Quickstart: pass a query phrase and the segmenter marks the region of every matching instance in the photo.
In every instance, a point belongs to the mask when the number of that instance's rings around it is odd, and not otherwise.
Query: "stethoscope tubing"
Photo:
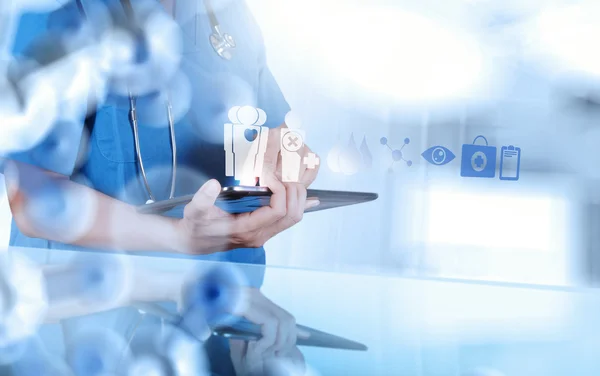
[[[157,198],[152,191],[145,168],[140,145],[139,126],[137,115],[137,97],[129,91],[128,96],[130,110],[129,111],[129,119],[133,132],[135,152],[136,157],[145,189],[149,198],[148,203],[156,202]],[[235,47],[234,39],[228,34],[222,34],[219,23],[214,11],[211,0],[204,0],[204,3],[214,36],[219,42],[215,44],[211,43],[217,55],[227,60],[231,58],[230,54],[227,56],[226,52],[230,49]],[[174,198],[176,189],[177,169],[177,144],[175,134],[175,128],[172,103],[169,92],[165,101],[165,105],[170,137],[171,149],[171,182],[169,194],[169,199]],[[130,0],[121,0],[121,5],[128,19],[134,19],[133,8]],[[75,1],[83,17],[87,18],[87,15],[80,0]]]
[[[142,179],[146,189],[148,195],[151,202],[156,202],[156,196],[154,196],[153,192],[149,184],[141,152],[140,143],[139,132],[139,128],[137,118],[137,110],[136,106],[137,98],[130,93],[129,94],[129,107],[130,105],[129,117],[130,123],[132,127],[134,140],[134,144],[137,162],[138,162]],[[173,186],[173,178],[171,183]]]
[[[174,198],[176,185],[177,169],[177,145],[175,136],[175,132],[174,121],[172,111],[172,103],[170,98],[170,94],[167,94],[168,97],[166,101],[166,105],[168,122],[169,127],[171,144],[172,154],[172,166],[171,187],[170,191],[169,198],[170,199]]]
[[[213,31],[213,35],[219,42],[216,44],[211,43],[216,53],[221,57],[227,60],[232,57],[227,58],[226,52],[235,47],[234,39],[228,34],[222,34],[219,23],[212,6],[211,0],[205,0],[205,6]],[[153,193],[148,180],[140,148],[139,135],[139,128],[136,113],[136,99],[130,92],[129,96],[130,108],[130,120],[133,130],[137,161],[140,167],[140,172],[149,197],[148,203],[156,202],[156,197]],[[172,158],[172,169],[169,199],[174,198],[176,186],[177,168],[177,142],[176,144],[174,121],[172,111],[172,104],[169,93],[165,103],[167,112],[167,116],[170,135]]]

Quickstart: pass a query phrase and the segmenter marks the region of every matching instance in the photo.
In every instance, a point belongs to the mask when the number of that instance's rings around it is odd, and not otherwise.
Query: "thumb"
[[[197,191],[192,200],[186,207],[185,209],[187,216],[196,217],[202,216],[210,209],[214,206],[216,200],[221,192],[221,185],[216,179],[212,179],[207,182]]]

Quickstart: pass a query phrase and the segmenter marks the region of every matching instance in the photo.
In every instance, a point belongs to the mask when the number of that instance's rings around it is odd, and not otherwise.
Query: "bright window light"
[[[544,12],[533,22],[529,32],[529,46],[542,54],[552,56],[562,63],[570,70],[578,70],[589,74],[600,75],[600,53],[597,47],[597,37],[600,33],[600,24],[598,20],[600,16],[600,4],[590,4],[583,5],[575,5],[550,8]]]
[[[565,249],[565,233],[568,221],[566,205],[563,200],[550,196],[527,196],[492,193],[464,192],[456,192],[434,188],[429,194],[427,214],[426,243],[430,245],[461,246],[512,251],[519,250],[539,252],[554,252]]]
[[[398,251],[398,260],[406,271],[437,277],[553,285],[566,285],[577,283],[581,246],[576,235],[577,207],[573,205],[573,194],[568,185],[561,184],[523,187],[509,186],[495,188],[483,182],[472,186],[450,184],[407,187],[398,197],[394,212],[394,230],[391,234],[392,248]]]
[[[398,99],[423,100],[451,98],[467,94],[479,80],[482,72],[483,58],[475,41],[446,29],[428,18],[405,12],[397,8],[373,7],[359,7],[340,11],[319,27],[327,29],[322,32],[328,37],[319,39],[320,53],[324,61],[333,72],[337,72],[368,90]]]
[[[446,27],[427,17],[403,10],[400,4],[384,6],[365,2],[361,5],[340,0],[297,0],[291,1],[263,0],[254,6],[266,39],[279,44],[279,54],[285,53],[292,54],[295,61],[303,59],[302,70],[310,70],[319,75],[327,82],[339,82],[344,85],[349,84],[351,90],[397,101],[424,101],[461,98],[472,93],[483,80],[484,58],[481,47],[471,35]]]

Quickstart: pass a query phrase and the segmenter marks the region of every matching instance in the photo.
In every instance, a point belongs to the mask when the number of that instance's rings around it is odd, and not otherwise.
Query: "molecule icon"
[[[394,149],[389,146],[388,140],[385,136],[380,139],[381,144],[388,147],[391,152],[392,156],[392,162],[388,170],[389,172],[393,172],[393,165],[397,162],[404,161],[408,167],[412,166],[412,161],[405,159],[402,151],[406,145],[410,144],[410,138],[404,138],[404,143],[400,149]]]

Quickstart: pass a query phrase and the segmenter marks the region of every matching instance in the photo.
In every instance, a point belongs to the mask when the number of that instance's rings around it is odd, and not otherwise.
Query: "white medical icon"
[[[320,159],[313,153],[309,153],[303,160],[304,164],[306,165],[308,169],[315,169],[320,163]]]
[[[282,182],[298,182],[300,177],[300,167],[304,164],[309,169],[313,169],[320,164],[320,160],[314,153],[310,153],[303,158],[301,152],[304,146],[306,136],[305,131],[301,130],[301,122],[295,113],[289,111],[285,118],[285,122],[288,128],[281,131],[281,145],[282,167]]]
[[[224,147],[226,155],[226,176],[232,176],[243,185],[255,186],[257,178],[261,177],[264,161],[264,157],[267,147],[269,128],[262,125],[267,121],[267,114],[261,109],[250,106],[236,106],[230,109],[228,116],[231,123],[224,124]]]
[[[302,158],[299,152],[303,148],[304,144],[305,132],[298,129],[282,129],[281,134],[281,145],[282,167],[282,182],[298,182],[299,180],[300,168],[302,164]]]

